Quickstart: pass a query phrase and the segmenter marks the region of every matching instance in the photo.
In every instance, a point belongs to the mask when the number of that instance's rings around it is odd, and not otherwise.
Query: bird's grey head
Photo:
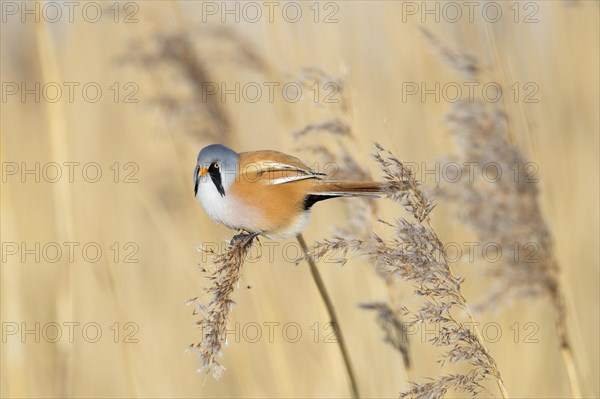
[[[197,162],[194,173],[194,195],[197,195],[199,184],[205,179],[215,185],[221,196],[225,196],[226,190],[237,177],[239,166],[239,155],[234,151],[220,144],[213,144],[203,148],[199,153],[197,158]]]

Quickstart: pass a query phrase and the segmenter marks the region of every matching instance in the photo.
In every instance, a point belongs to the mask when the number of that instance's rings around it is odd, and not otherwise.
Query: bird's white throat
[[[262,215],[257,215],[257,210],[249,209],[230,195],[229,190],[231,182],[224,182],[225,195],[223,196],[219,193],[215,185],[210,178],[200,180],[196,197],[205,210],[212,219],[229,227],[235,229],[243,229],[248,231],[252,231],[252,220]]]

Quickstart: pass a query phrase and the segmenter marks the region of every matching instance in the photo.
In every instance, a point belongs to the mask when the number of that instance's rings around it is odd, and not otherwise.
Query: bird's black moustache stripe
[[[225,196],[225,191],[222,184],[221,175],[219,169],[219,167],[214,164],[211,164],[208,170],[210,177],[221,196]]]

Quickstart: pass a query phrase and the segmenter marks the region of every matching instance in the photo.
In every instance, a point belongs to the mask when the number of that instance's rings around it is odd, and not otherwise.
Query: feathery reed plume
[[[318,107],[322,107],[326,104],[331,105],[333,110],[337,110],[341,114],[347,114],[349,110],[349,94],[346,90],[344,78],[333,76],[327,73],[321,69],[316,67],[308,67],[302,69],[299,75],[291,78],[310,92],[314,91],[316,87],[324,92],[322,97],[318,94],[316,94],[320,100],[312,103]]]
[[[335,96],[334,101],[315,102],[317,106],[329,105],[327,112],[334,113],[335,117],[320,122],[308,124],[301,129],[293,133],[293,137],[298,144],[298,149],[308,151],[320,158],[319,172],[327,173],[330,178],[338,180],[361,180],[368,181],[372,180],[370,172],[356,157],[357,150],[350,147],[355,144],[355,137],[352,125],[350,93],[347,89],[343,78],[333,76],[318,68],[312,67],[303,69],[296,81],[309,92],[313,90],[316,85],[325,89],[329,88]],[[352,217],[343,226],[335,227],[335,234],[345,236],[363,235],[370,230],[370,225],[377,208],[374,200],[367,198],[343,201],[348,208],[348,212]],[[361,202],[366,206],[356,207],[357,200]]]
[[[516,255],[502,257],[501,262],[489,264],[487,272],[492,275],[494,284],[481,308],[488,308],[520,296],[535,297],[543,293],[558,294],[558,265],[553,254],[553,245],[549,230],[541,214],[536,163],[528,161],[516,146],[508,142],[505,123],[506,115],[488,108],[481,102],[456,104],[448,119],[452,133],[457,142],[457,153],[450,156],[448,162],[470,163],[472,173],[456,177],[453,182],[442,184],[439,190],[439,195],[455,205],[457,217],[476,232],[481,242],[497,244],[502,252]]]
[[[215,141],[226,143],[231,141],[232,128],[227,110],[220,96],[213,93],[218,81],[215,77],[216,66],[211,63],[212,59],[229,60],[257,72],[264,73],[267,69],[266,63],[247,40],[233,30],[222,28],[216,29],[204,29],[196,40],[192,32],[185,29],[177,31],[157,34],[147,39],[133,41],[129,44],[126,54],[120,57],[120,61],[142,66],[150,71],[168,73],[174,75],[167,77],[169,84],[161,87],[161,92],[152,99],[151,103],[156,104],[170,120],[174,120],[181,128],[196,137],[202,137]],[[211,41],[218,41],[222,45],[217,47],[227,49],[226,54],[217,54],[215,49],[205,44]]]
[[[510,142],[508,128],[509,117],[505,112],[481,100],[457,102],[447,118],[451,132],[457,144],[455,151],[445,162],[457,165],[469,165],[469,172],[454,176],[440,187],[439,195],[454,205],[457,217],[477,234],[479,242],[498,246],[498,252],[512,256],[502,256],[500,262],[493,263],[487,262],[478,254],[478,261],[484,264],[493,284],[486,299],[479,305],[478,309],[495,308],[500,302],[509,303],[520,297],[536,298],[547,294],[554,308],[556,329],[573,396],[580,397],[581,393],[568,332],[566,313],[560,281],[560,268],[555,255],[553,239],[541,211],[537,172],[539,168],[537,164],[529,161],[518,147]],[[464,74],[465,78],[478,80],[481,71],[475,58],[457,53],[449,49],[429,32],[424,32],[433,45],[455,69]]]
[[[343,78],[332,76],[317,68],[305,68],[298,81],[309,91],[316,84],[336,88],[337,107],[329,107],[337,116],[331,119],[310,124],[292,134],[294,138],[299,144],[299,149],[308,151],[319,158],[323,165],[318,171],[326,172],[331,178],[339,180],[373,181],[372,175],[364,163],[359,161],[355,155],[359,152],[350,146],[355,144],[355,136],[352,122],[350,93],[347,89]],[[403,331],[402,316],[397,297],[394,293],[398,279],[376,267],[377,274],[385,281],[388,292],[388,303],[378,301],[378,322],[384,333],[384,341],[392,343],[393,348],[398,350],[401,354],[405,370],[409,371],[411,365],[408,348],[408,340]],[[372,229],[372,223],[378,208],[375,200],[368,198],[355,198],[342,201],[346,206],[349,217],[343,224],[333,229],[333,235],[339,237],[366,238]],[[402,337],[402,341],[390,338],[393,336]],[[384,307],[388,312],[383,313]]]
[[[221,41],[221,45],[226,48],[228,47],[224,44],[228,44],[232,47],[228,52],[231,56],[233,62],[237,64],[241,64],[252,70],[266,74],[269,68],[268,62],[256,51],[256,48],[246,35],[236,30],[229,27],[221,26],[215,26],[203,33],[204,36],[212,36]]]
[[[409,352],[409,342],[406,325],[396,316],[397,312],[391,309],[389,304],[384,302],[374,302],[370,303],[359,304],[361,308],[375,311],[377,314],[377,321],[379,325],[384,332],[384,341],[400,352],[402,356],[406,368],[410,368],[411,364]]]
[[[157,74],[166,67],[162,73],[172,73],[176,78],[168,77],[170,84],[160,87],[161,91],[150,100],[150,104],[155,104],[169,120],[173,120],[186,131],[195,136],[221,140],[227,142],[231,129],[227,113],[223,105],[216,96],[206,95],[207,85],[215,81],[203,58],[199,57],[187,32],[174,32],[158,34],[149,39],[145,38],[133,41],[129,44],[126,54],[119,61],[141,66],[147,70]],[[155,79],[158,83],[163,79]]]
[[[362,240],[337,237],[313,244],[310,251],[311,256],[319,258],[329,251],[338,250],[345,256],[348,250],[368,255],[376,265],[391,274],[398,275],[406,280],[414,283],[414,292],[424,300],[419,310],[413,312],[404,306],[403,312],[409,319],[408,324],[437,324],[439,333],[430,340],[433,346],[447,348],[440,363],[466,362],[472,369],[465,374],[447,374],[424,384],[411,383],[411,388],[400,395],[405,398],[439,398],[450,390],[466,392],[474,395],[484,389],[482,383],[490,377],[495,380],[503,397],[508,397],[502,378],[495,361],[487,349],[474,321],[467,302],[461,291],[462,278],[455,276],[446,258],[444,246],[431,225],[429,215],[434,205],[421,189],[414,173],[392,154],[377,145],[377,151],[374,155],[384,174],[387,196],[400,204],[417,220],[398,219],[395,224],[382,222],[395,230],[395,238],[386,240],[373,233],[368,239]],[[455,315],[461,312],[466,314],[473,328],[458,320]]]
[[[310,144],[305,144],[299,147],[318,156],[321,163],[319,171],[328,174],[329,178],[339,180],[372,181],[371,175],[367,168],[357,160],[347,142],[353,139],[351,127],[338,120],[330,123],[320,124],[319,130],[308,131],[311,125],[303,129],[303,133],[294,135],[300,143],[302,138],[310,139]],[[370,230],[373,217],[377,209],[377,203],[372,198],[354,198],[340,201],[345,204],[350,218],[341,225],[334,228],[334,234],[342,236],[361,236]],[[326,145],[323,140],[315,140],[314,136],[317,132],[328,133],[334,140],[333,145]],[[344,132],[340,137],[339,133],[342,128]],[[364,206],[356,206],[358,201]]]
[[[317,132],[322,131],[341,136],[352,137],[351,127],[344,122],[338,119],[334,119],[336,120],[331,120],[313,124],[308,124],[303,128],[298,131],[293,133],[294,139],[298,140],[299,139],[313,132]]]
[[[464,74],[465,78],[473,78],[479,75],[484,69],[477,58],[473,55],[460,51],[455,50],[447,46],[439,40],[435,35],[425,28],[420,28],[421,31],[440,58],[446,62],[456,70]]]
[[[560,279],[560,268],[555,255],[553,239],[540,209],[537,171],[538,165],[528,161],[519,148],[508,141],[504,114],[489,109],[481,102],[457,104],[449,117],[452,132],[458,143],[457,153],[450,157],[451,162],[469,162],[473,169],[469,177],[463,176],[451,184],[444,184],[439,191],[441,196],[453,204],[458,218],[473,230],[481,243],[494,243],[498,248],[499,253],[509,254],[496,263],[488,263],[478,255],[478,261],[487,266],[485,270],[493,284],[487,296],[477,308],[484,309],[497,308],[498,303],[509,303],[520,297],[538,298],[544,295],[550,298],[555,314],[555,323],[561,351],[571,386],[571,393],[576,397],[582,396],[573,358],[573,352],[568,333],[566,313]],[[494,165],[493,179],[487,175],[488,165]]]
[[[202,337],[200,342],[190,345],[189,349],[197,352],[201,363],[198,371],[212,372],[213,377],[218,379],[224,370],[223,366],[218,362],[217,358],[222,356],[221,350],[226,341],[226,325],[229,313],[235,303],[231,297],[241,275],[241,270],[246,256],[252,247],[256,234],[239,234],[233,237],[226,251],[218,255],[211,249],[199,248],[200,251],[215,256],[212,267],[207,278],[211,281],[211,285],[204,291],[211,297],[210,301],[205,305],[198,303],[198,298],[190,299],[187,304],[195,304],[194,314],[200,313],[203,317],[196,325],[202,329]]]

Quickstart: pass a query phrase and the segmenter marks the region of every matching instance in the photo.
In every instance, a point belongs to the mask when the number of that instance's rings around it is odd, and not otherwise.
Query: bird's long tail
[[[377,197],[383,194],[384,185],[380,182],[322,182],[324,183],[317,186],[312,194],[321,196],[332,197],[370,196]]]
[[[342,197],[366,197],[379,198],[383,193],[383,184],[379,182],[324,182],[314,188],[310,194],[305,198],[303,206],[305,210],[310,209],[314,203],[324,200]]]

